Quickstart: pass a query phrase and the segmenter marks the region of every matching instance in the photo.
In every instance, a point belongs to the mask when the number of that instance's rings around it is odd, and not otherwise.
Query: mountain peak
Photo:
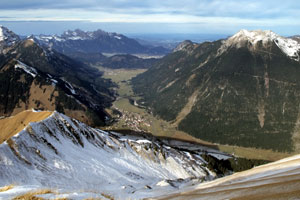
[[[228,39],[235,40],[247,40],[251,42],[251,43],[255,43],[259,41],[268,42],[266,41],[271,41],[279,37],[281,37],[280,36],[270,30],[257,30],[249,31],[245,29],[243,29]]]
[[[182,51],[188,51],[189,49],[188,47],[192,46],[190,45],[194,46],[194,43],[192,41],[188,40],[184,40],[183,42],[179,43],[173,51],[173,52]]]
[[[80,29],[76,29],[74,30],[69,30],[64,32],[61,36],[63,39],[77,40],[80,40],[89,39],[90,37],[87,32],[84,31]]]
[[[290,38],[286,38],[279,35],[275,33],[270,30],[256,30],[250,31],[243,29],[242,29],[234,35],[225,40],[223,44],[220,48],[218,54],[219,55],[220,55],[224,52],[230,47],[234,47],[238,48],[245,47],[249,48],[253,50],[257,49],[257,44],[265,46],[271,43],[275,43],[281,50],[284,53],[289,57],[294,60],[299,61],[300,59],[300,43],[294,39]]]

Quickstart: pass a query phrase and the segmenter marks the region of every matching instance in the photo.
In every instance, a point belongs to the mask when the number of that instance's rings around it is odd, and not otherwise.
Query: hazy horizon
[[[206,33],[187,33],[165,32],[132,32],[122,32],[122,28],[120,28],[120,24],[92,24],[84,23],[80,24],[71,22],[55,22],[57,23],[49,22],[16,22],[12,24],[7,22],[3,23],[0,22],[0,24],[8,28],[17,34],[21,36],[38,35],[40,34],[51,35],[53,34],[60,35],[65,31],[70,30],[81,29],[85,31],[95,31],[99,29],[108,32],[115,32],[126,35],[128,37],[141,39],[147,41],[165,42],[169,42],[173,43],[176,42],[180,42],[184,40],[190,40],[194,42],[212,41],[227,38],[231,34]],[[53,30],[53,26],[55,26],[55,31]],[[26,29],[22,28],[26,25]]]
[[[172,24],[158,23],[159,24],[151,23],[119,23],[115,22],[111,23],[107,22],[108,23],[73,21],[0,21],[0,25],[2,25],[8,28],[13,31],[17,34],[25,36],[30,35],[38,35],[40,34],[51,35],[55,34],[60,35],[65,31],[70,30],[80,29],[86,31],[94,31],[100,29],[107,32],[114,32],[126,35],[173,35],[212,35],[229,36],[234,34],[242,29],[253,30],[270,30],[274,32],[283,36],[291,36],[300,34],[300,30],[289,33],[282,31],[288,29],[281,28],[273,29],[270,27],[252,27],[240,26],[233,30],[216,31],[213,27],[208,28],[204,28],[198,27],[200,25],[194,24],[178,24],[170,23]]]

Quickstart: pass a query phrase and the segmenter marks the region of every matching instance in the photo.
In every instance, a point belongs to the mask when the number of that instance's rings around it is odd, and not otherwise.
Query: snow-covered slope
[[[201,153],[209,153],[217,158],[220,152],[199,146],[197,150],[180,150],[167,145],[160,140],[139,136],[126,136],[116,133],[110,133],[95,129],[55,111],[51,116],[39,122],[31,123],[16,135],[0,145],[0,187],[15,183],[15,188],[5,192],[0,192],[0,199],[8,199],[25,192],[42,188],[59,189],[58,193],[67,193],[72,196],[76,192],[91,194],[101,197],[105,194],[112,196],[116,199],[138,199],[159,194],[164,194],[176,190],[184,185],[188,185],[214,179],[217,175],[207,168],[206,161],[201,157]],[[51,196],[57,198],[57,194],[47,194],[47,198]]]
[[[25,72],[29,74],[33,77],[36,77],[37,73],[36,69],[25,64],[20,61],[16,61],[19,63],[15,65],[15,69],[19,68],[24,70]]]
[[[260,45],[260,43],[264,46],[270,43],[270,42],[274,42],[281,50],[284,53],[288,56],[297,61],[299,61],[300,57],[299,58],[300,52],[300,43],[295,40],[291,38],[287,38],[280,36],[273,32],[269,30],[261,31],[263,30],[257,30],[251,31],[245,30],[243,29],[225,41],[219,50],[219,55],[226,51],[228,47],[234,46],[238,48],[251,44],[251,48],[257,49],[257,45]]]
[[[155,198],[153,199],[164,199],[168,200],[175,199],[195,200],[208,199],[220,200],[229,199],[270,199],[274,200],[281,199],[300,199],[300,155],[296,155],[276,162],[264,165],[242,172],[212,181],[185,188],[172,195],[168,195],[163,197]]]

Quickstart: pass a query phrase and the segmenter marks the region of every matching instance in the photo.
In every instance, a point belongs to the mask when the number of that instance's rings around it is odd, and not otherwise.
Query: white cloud
[[[63,12],[61,10],[53,9],[39,9],[35,10],[25,10],[17,12],[13,10],[3,11],[2,10],[1,15],[6,17],[0,17],[0,21],[78,21],[101,22],[110,22],[145,23],[196,23],[200,24],[203,23],[215,25],[218,24],[225,24],[264,25],[300,25],[300,20],[290,20],[290,18],[280,18],[275,20],[271,18],[265,18],[261,19],[253,18],[228,17],[212,16],[204,16],[190,15],[181,13],[177,14],[171,14],[162,12],[159,14],[149,14],[145,15],[141,13],[135,13],[131,14],[127,13],[114,13],[108,12],[90,11],[78,9],[70,9]]]

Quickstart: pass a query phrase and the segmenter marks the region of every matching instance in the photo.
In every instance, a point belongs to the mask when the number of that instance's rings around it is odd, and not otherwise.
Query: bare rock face
[[[207,42],[199,44],[190,52],[183,50],[175,52],[167,56],[146,72],[133,79],[134,91],[144,97],[141,102],[159,116],[171,122],[180,129],[192,135],[205,140],[218,143],[269,149],[280,151],[299,151],[299,125],[300,79],[298,75],[300,71],[299,53],[300,45],[295,39],[282,37],[270,31],[252,31],[242,30],[230,38],[213,42]]]

